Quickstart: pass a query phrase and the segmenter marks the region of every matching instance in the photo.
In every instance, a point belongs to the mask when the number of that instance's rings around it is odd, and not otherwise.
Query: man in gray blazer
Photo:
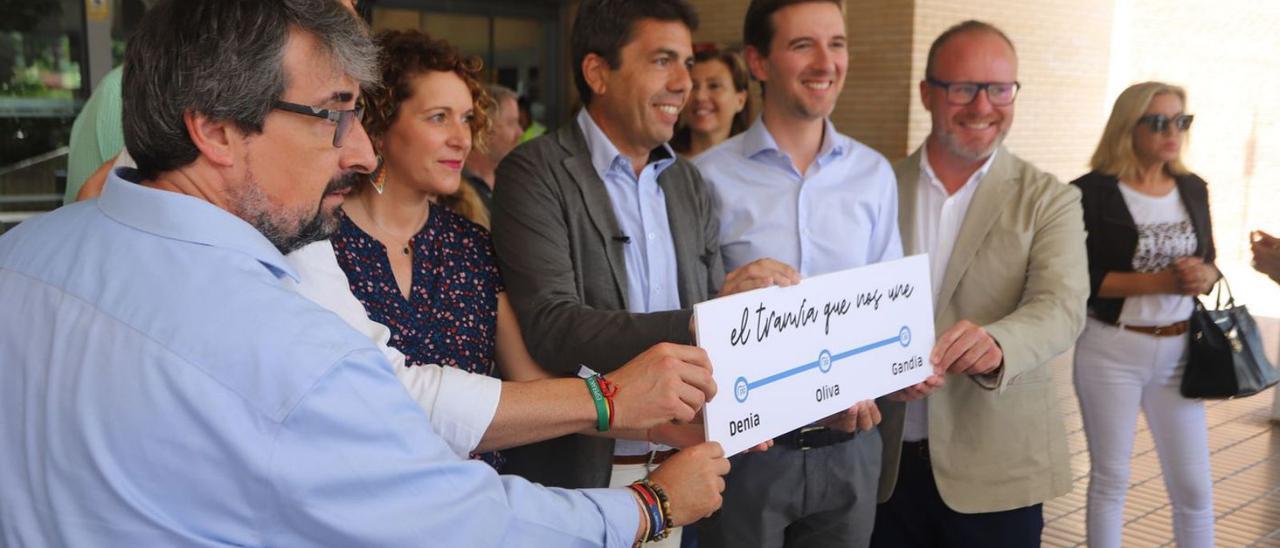
[[[795,271],[774,261],[761,259],[724,276],[717,231],[707,190],[697,170],[667,147],[678,115],[690,93],[691,32],[697,25],[693,10],[684,0],[584,0],[578,9],[571,38],[576,84],[586,107],[561,130],[526,143],[505,158],[497,172],[492,225],[498,259],[529,350],[542,367],[557,375],[575,375],[580,364],[607,373],[657,342],[691,343],[691,305],[717,295],[799,280]],[[613,462],[640,476],[671,453],[661,446],[617,444],[607,438],[571,436],[509,451],[506,471],[549,485],[567,487],[601,487],[610,484]]]

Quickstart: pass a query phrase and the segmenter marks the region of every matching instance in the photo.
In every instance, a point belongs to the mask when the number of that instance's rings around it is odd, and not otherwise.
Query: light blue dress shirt
[[[675,162],[675,154],[665,143],[652,154],[649,161],[637,177],[628,158],[622,155],[584,108],[578,113],[577,121],[584,134],[593,167],[604,182],[622,233],[630,242],[624,245],[628,287],[628,310],[634,313],[660,312],[681,309],[677,281],[677,260],[666,208],[665,196],[658,182],[658,176]]]
[[[369,341],[332,314],[293,292],[284,281],[298,278],[277,250],[248,223],[199,199],[125,182],[122,171],[110,176],[100,200],[70,205],[16,227],[0,239],[0,533],[2,546],[558,546],[630,546],[639,522],[637,504],[626,490],[557,490],[498,475],[484,463],[459,459],[430,428],[427,417],[399,384],[389,364]]]
[[[577,122],[584,135],[594,169],[604,183],[622,233],[617,236],[629,239],[623,247],[627,281],[627,311],[634,313],[664,312],[681,308],[677,279],[677,259],[666,207],[665,195],[658,183],[658,176],[675,162],[675,154],[666,143],[652,153],[648,162],[637,177],[628,158],[623,156],[590,116],[585,108],[577,115]],[[664,450],[668,447],[639,441],[619,440],[615,443],[615,455],[634,455],[647,453],[653,448]]]
[[[829,120],[825,124],[821,150],[805,173],[798,173],[791,158],[781,151],[760,117],[748,130],[699,155],[694,162],[708,184],[720,223],[720,241],[726,269],[730,271],[757,259],[772,258],[795,267],[804,278],[903,257],[897,217],[897,183],[892,168],[881,154],[849,137],[837,133]]]

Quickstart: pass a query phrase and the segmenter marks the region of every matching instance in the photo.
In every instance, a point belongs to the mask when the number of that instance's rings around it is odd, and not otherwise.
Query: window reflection
[[[555,120],[560,109],[552,82],[546,81],[551,57],[547,26],[556,24],[548,19],[554,12],[544,16],[522,14],[495,16],[489,14],[512,11],[496,9],[492,6],[477,6],[477,13],[462,13],[434,10],[430,8],[386,7],[375,4],[372,10],[371,26],[373,30],[402,29],[418,29],[435,38],[445,39],[464,53],[476,56],[483,60],[488,81],[513,89],[530,103],[533,119],[549,126],[548,120]]]
[[[0,232],[33,213],[56,207],[61,200],[57,176],[65,167],[65,151],[74,117],[87,92],[85,78],[84,0],[0,0],[0,53]]]

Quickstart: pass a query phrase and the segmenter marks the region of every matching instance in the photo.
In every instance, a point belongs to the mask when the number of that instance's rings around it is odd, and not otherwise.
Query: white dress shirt
[[[927,143],[922,148],[920,159],[920,174],[915,204],[904,204],[909,207],[915,207],[915,219],[913,249],[928,253],[935,311],[942,303],[938,302],[940,288],[959,233],[970,205],[982,179],[992,166],[996,153],[992,153],[981,167],[953,194],[949,194],[928,162]],[[928,438],[928,398],[908,402],[903,437],[904,441],[919,441]]]
[[[299,274],[301,281],[292,285],[298,293],[334,313],[354,329],[371,339],[392,365],[398,378],[413,398],[427,413],[433,428],[460,457],[465,458],[474,451],[496,414],[502,384],[500,379],[433,364],[410,365],[402,353],[387,344],[391,334],[387,327],[370,319],[363,306],[350,291],[348,279],[338,263],[331,242],[325,240],[310,244],[287,255],[285,259]]]

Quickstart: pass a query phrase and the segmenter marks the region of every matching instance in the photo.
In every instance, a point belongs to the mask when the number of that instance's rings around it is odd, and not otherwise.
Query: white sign
[[[806,279],[793,287],[771,287],[707,301],[694,307],[698,345],[709,353],[719,394],[704,409],[707,440],[720,442],[728,456],[852,406],[859,401],[872,399],[923,381],[933,371],[928,361],[934,340],[932,293],[927,255],[915,256]]]

